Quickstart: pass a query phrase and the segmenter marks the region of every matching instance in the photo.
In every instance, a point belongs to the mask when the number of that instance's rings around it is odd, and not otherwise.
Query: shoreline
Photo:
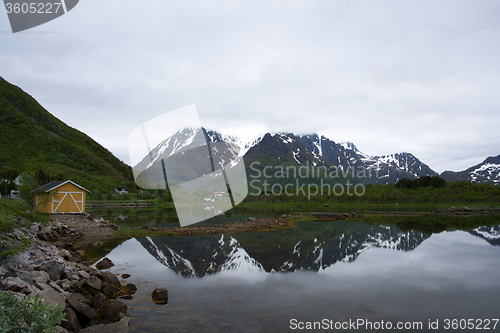
[[[446,209],[441,209],[430,211],[403,211],[399,212],[391,211],[367,211],[347,213],[313,212],[296,212],[289,214],[285,214],[280,217],[255,219],[251,218],[244,220],[222,225],[174,227],[157,228],[149,227],[123,228],[115,232],[115,238],[121,238],[143,236],[192,236],[211,235],[227,233],[230,234],[252,232],[262,232],[290,228],[294,228],[294,222],[318,222],[355,220],[357,222],[362,222],[371,217],[381,217],[385,216],[396,217],[439,216],[461,216],[477,214],[500,214],[500,208],[486,208],[453,207]]]
[[[7,241],[19,245],[30,243],[21,252],[0,260],[0,290],[9,290],[21,294],[33,296],[38,295],[51,305],[62,304],[67,321],[62,323],[61,333],[86,332],[84,327],[91,327],[94,331],[99,327],[105,331],[127,332],[130,318],[126,315],[127,305],[116,298],[132,296],[136,289],[134,285],[128,284],[104,268],[100,269],[90,268],[95,262],[88,262],[82,250],[106,241],[141,236],[192,236],[259,232],[295,228],[294,222],[311,222],[344,221],[363,222],[372,217],[397,216],[405,217],[414,216],[459,216],[477,214],[499,214],[500,208],[453,208],[424,212],[364,211],[362,215],[355,213],[299,212],[272,218],[257,219],[253,218],[223,225],[177,227],[171,228],[155,228],[147,227],[126,229],[112,223],[95,214],[89,213],[84,214],[50,215],[54,222],[43,224],[38,222],[30,223],[25,219],[17,217],[18,225],[10,232],[1,234],[4,248]]]
[[[137,289],[135,285],[128,283],[106,269],[113,265],[97,269],[89,267],[87,260],[75,247],[72,240],[78,241],[85,238],[81,229],[70,224],[85,224],[88,230],[93,230],[93,236],[111,237],[117,226],[90,214],[76,216],[72,215],[58,216],[59,220],[48,224],[31,223],[19,217],[17,225],[12,231],[1,234],[3,247],[30,244],[18,253],[0,260],[0,292],[13,292],[16,298],[37,296],[51,307],[58,305],[62,308],[66,320],[56,327],[56,332],[63,333],[115,332],[122,333],[128,332],[130,318],[127,314],[128,306],[117,298],[131,298]]]

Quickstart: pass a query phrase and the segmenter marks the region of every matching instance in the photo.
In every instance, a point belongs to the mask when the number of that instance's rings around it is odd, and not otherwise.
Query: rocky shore
[[[133,231],[140,230],[142,235],[146,234],[157,235],[186,236],[212,235],[219,234],[228,234],[254,232],[268,231],[293,227],[293,222],[288,218],[288,214],[281,217],[271,218],[259,218],[259,219],[251,217],[246,220],[220,225],[206,225],[198,226],[196,225],[184,227],[154,228],[148,227],[129,229],[128,234],[133,236],[140,234]]]
[[[498,208],[491,207],[487,208],[471,207],[451,207],[447,209],[439,209],[434,211],[434,213],[439,214],[487,214],[500,213],[500,209]]]
[[[91,268],[86,265],[86,258],[76,251],[71,240],[90,242],[94,240],[93,233],[103,236],[111,235],[116,226],[95,216],[88,214],[79,216],[57,216],[51,224],[45,225],[38,223],[30,224],[19,218],[19,225],[29,225],[24,227],[17,226],[11,232],[2,234],[2,248],[25,246],[23,250],[17,254],[2,259],[0,269],[0,290],[9,291],[31,296],[37,295],[51,305],[61,304],[66,319],[58,328],[58,332],[128,332],[129,317],[127,315],[127,305],[117,298],[131,298],[137,289],[133,284],[122,283],[116,275],[106,269],[113,265],[104,260],[96,265],[103,270]],[[85,234],[84,228],[89,229]]]

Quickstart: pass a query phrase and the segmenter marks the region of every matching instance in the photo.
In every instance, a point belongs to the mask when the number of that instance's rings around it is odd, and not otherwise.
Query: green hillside
[[[16,172],[29,172],[49,181],[70,179],[91,190],[109,191],[113,188],[119,186],[135,187],[131,168],[117,158],[110,152],[85,134],[67,125],[55,117],[42,107],[35,99],[18,87],[9,83],[0,76],[0,176],[11,178]]]

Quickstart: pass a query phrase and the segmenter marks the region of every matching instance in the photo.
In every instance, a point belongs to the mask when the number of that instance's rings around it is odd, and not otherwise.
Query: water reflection
[[[124,300],[130,307],[132,332],[194,331],[219,332],[290,332],[289,322],[292,317],[305,322],[326,319],[341,321],[359,318],[397,322],[410,320],[426,323],[430,320],[449,318],[495,318],[500,304],[500,290],[499,249],[500,229],[499,225],[481,226],[462,231],[452,230],[430,235],[418,230],[404,231],[397,225],[384,226],[345,222],[329,223],[303,223],[292,229],[261,233],[191,237],[158,237],[130,239],[113,250],[108,256],[116,265],[111,270],[116,273],[131,273],[130,281],[137,284],[139,289],[132,300]],[[157,306],[151,302],[151,291],[158,286],[169,289],[170,298],[168,306]]]
[[[317,271],[326,269],[337,262],[353,262],[364,252],[372,248],[383,248],[401,251],[412,251],[431,235],[414,230],[406,232],[401,231],[397,226],[369,225],[358,223],[341,222],[336,224],[326,234],[323,230],[309,235],[288,230],[280,232],[262,234],[260,238],[252,234],[187,237],[142,237],[136,238],[146,250],[158,261],[175,272],[185,277],[201,277],[222,271],[242,267],[255,267],[270,272],[293,272],[297,270]],[[482,238],[492,245],[500,245],[500,235],[499,226],[480,227],[467,231],[472,235]]]
[[[361,223],[343,222],[328,225],[332,228],[325,232],[324,228],[311,233],[304,233],[306,226],[299,232],[289,230],[280,232],[262,234],[259,238],[252,234],[227,235],[190,237],[142,237],[136,238],[148,252],[161,263],[177,273],[185,277],[199,277],[238,267],[253,266],[269,272],[293,272],[297,270],[307,270],[314,271],[323,270],[339,261],[351,262],[356,260],[360,254],[371,248],[388,248],[396,250],[409,251],[414,249],[430,236],[418,231],[403,232],[396,226],[388,226],[368,225]]]

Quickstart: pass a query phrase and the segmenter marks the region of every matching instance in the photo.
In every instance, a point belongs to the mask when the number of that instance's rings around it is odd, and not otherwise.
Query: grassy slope
[[[113,154],[83,133],[68,126],[48,112],[32,97],[18,87],[11,84],[0,77],[0,166],[35,172],[42,168],[47,173],[74,180],[78,180],[88,184],[92,182],[96,183],[105,182],[123,184],[133,179],[131,168],[117,158]]]

